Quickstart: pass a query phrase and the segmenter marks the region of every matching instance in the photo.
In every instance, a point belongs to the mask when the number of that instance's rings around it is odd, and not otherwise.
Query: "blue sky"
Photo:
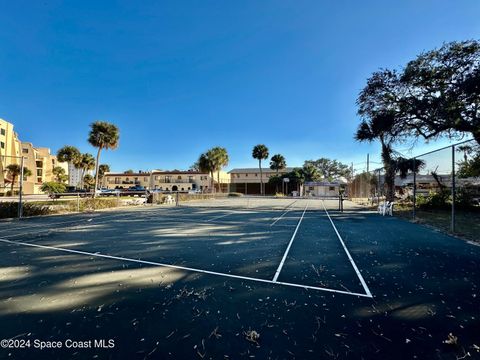
[[[103,154],[101,162],[111,164],[113,170],[161,168],[165,169],[186,168],[195,161],[200,153],[213,146],[225,146],[231,155],[229,168],[258,165],[251,157],[251,148],[258,143],[267,144],[271,154],[282,153],[290,166],[301,165],[304,160],[322,157],[333,158],[362,167],[368,152],[374,161],[378,161],[378,144],[359,144],[352,139],[357,123],[355,100],[369,75],[379,68],[401,66],[422,51],[437,47],[448,41],[480,38],[480,2],[476,0],[326,1],[12,1],[0,0],[0,117],[13,122],[22,140],[56,150],[64,144],[76,145],[84,152],[95,152],[86,141],[90,122],[104,119],[118,125],[121,131],[120,148]],[[444,145],[445,140],[427,145],[417,144],[413,154]],[[399,145],[399,149],[406,150],[408,145]]]

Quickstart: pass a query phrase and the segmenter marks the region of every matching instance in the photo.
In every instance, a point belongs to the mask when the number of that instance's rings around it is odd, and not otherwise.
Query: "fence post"
[[[451,174],[452,178],[451,182],[452,190],[452,206],[451,211],[452,209],[451,222],[451,231],[455,233],[455,207],[456,195],[456,191],[455,186],[456,188],[455,179],[455,145],[453,145],[452,148],[452,170]]]
[[[416,216],[416,158],[411,159],[413,160],[413,213],[412,211],[413,220],[415,220]]]

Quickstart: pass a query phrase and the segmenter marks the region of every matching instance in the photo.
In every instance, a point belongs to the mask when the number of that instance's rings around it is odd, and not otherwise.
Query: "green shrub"
[[[427,195],[418,195],[416,200],[416,204],[418,208],[427,210],[432,209],[445,209],[451,206],[451,198],[449,192],[431,192]]]
[[[228,196],[231,197],[241,197],[245,194],[241,193],[235,192],[232,192],[228,193]]]
[[[44,205],[40,205],[33,203],[23,203],[23,216],[27,217],[31,216],[35,216],[46,215],[53,213],[49,206]],[[0,218],[13,218],[18,217],[18,202],[0,202]]]
[[[42,184],[41,189],[42,192],[50,194],[60,193],[64,193],[66,190],[66,185],[62,183],[54,182],[46,182]]]

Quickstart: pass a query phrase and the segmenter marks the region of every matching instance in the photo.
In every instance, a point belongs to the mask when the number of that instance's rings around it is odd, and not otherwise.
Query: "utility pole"
[[[367,174],[369,171],[369,153],[367,153]]]

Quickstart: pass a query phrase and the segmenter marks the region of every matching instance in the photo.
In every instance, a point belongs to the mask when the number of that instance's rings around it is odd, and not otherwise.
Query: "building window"
[[[22,151],[23,154],[28,154],[29,153],[28,148],[23,148]]]
[[[183,178],[180,176],[178,176],[177,179],[180,180]]]
[[[330,186],[329,189],[329,191],[335,191],[335,187],[334,186]]]
[[[314,189],[313,185],[312,187],[311,185],[309,188],[310,191],[313,191]]]
[[[41,177],[42,175],[42,169],[37,169],[37,177]]]
[[[255,173],[255,177],[258,177],[258,173]]]
[[[5,135],[6,134],[5,129],[2,128],[0,131],[1,135]]]
[[[248,173],[247,174],[246,172],[245,177],[248,177]]]
[[[42,168],[43,166],[43,162],[41,161],[36,161],[36,167],[38,168]]]
[[[5,143],[4,142],[0,142],[0,148],[4,149],[5,147]]]
[[[52,159],[52,165],[55,166],[55,159]]]
[[[189,176],[188,179],[188,180],[191,184],[194,180],[194,177],[193,176]]]
[[[240,178],[240,174],[236,174],[236,177],[239,178]]]
[[[171,181],[171,176],[165,176],[165,181],[166,183],[170,183]]]

